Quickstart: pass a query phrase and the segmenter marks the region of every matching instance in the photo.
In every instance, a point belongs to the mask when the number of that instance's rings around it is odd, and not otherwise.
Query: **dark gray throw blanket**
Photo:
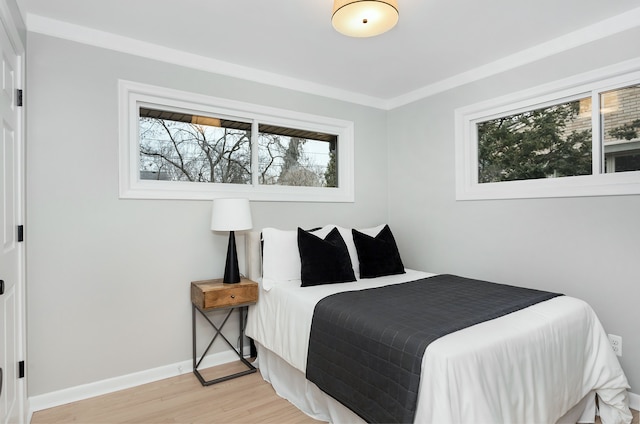
[[[310,336],[306,374],[307,379],[367,421],[373,423],[414,422],[423,355],[429,343],[447,334],[524,308],[560,295],[553,293],[469,279],[453,275],[438,275],[416,281],[377,288],[339,293],[322,299],[315,307]]]

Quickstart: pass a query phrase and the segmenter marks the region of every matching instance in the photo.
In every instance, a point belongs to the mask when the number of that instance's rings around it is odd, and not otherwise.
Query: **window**
[[[259,184],[274,185],[319,187],[337,187],[336,149],[337,143],[337,135],[298,130],[270,125],[260,125],[258,137],[259,159]]]
[[[591,141],[592,135],[591,127],[590,98],[579,99],[494,119],[476,124],[478,141],[478,182],[482,184],[493,182],[536,179],[541,178],[555,178],[590,174],[592,167]],[[587,109],[580,108],[585,103],[589,105]]]
[[[529,91],[526,96],[520,94],[456,110],[456,194],[457,200],[640,194],[640,72],[634,72],[607,79],[600,79],[578,84],[566,81]]]
[[[640,84],[639,84],[605,92],[600,95],[602,111],[603,143],[604,161],[603,170],[608,173],[636,171],[640,170]]]
[[[121,198],[208,199],[219,197],[242,196],[253,200],[326,201],[353,202],[353,123],[345,121],[220,99],[129,82],[121,80],[120,85],[120,194]]]
[[[251,184],[251,124],[247,123],[211,117],[188,114],[165,110],[151,109],[139,106],[139,141],[140,180],[151,180]]]

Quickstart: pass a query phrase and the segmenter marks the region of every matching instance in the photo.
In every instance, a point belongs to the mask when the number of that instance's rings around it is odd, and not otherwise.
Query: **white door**
[[[18,126],[20,110],[16,104],[17,84],[20,77],[20,65],[4,24],[0,23],[0,206],[0,366],[1,370],[0,415],[0,423],[18,423],[23,421],[24,383],[19,380],[18,364],[22,359],[23,323],[22,319],[23,309],[23,255],[24,249],[17,236],[19,223],[22,219],[23,180],[20,175],[23,171],[21,133]]]

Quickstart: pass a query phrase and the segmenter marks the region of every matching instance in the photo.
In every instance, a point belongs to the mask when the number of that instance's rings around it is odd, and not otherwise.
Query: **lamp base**
[[[223,283],[228,284],[232,284],[239,283],[241,279],[238,264],[236,247],[234,231],[230,231],[226,262]]]

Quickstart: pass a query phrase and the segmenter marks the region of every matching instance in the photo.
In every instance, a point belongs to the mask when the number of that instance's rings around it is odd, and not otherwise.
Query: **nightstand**
[[[256,368],[251,363],[245,359],[243,354],[245,318],[248,306],[257,302],[258,298],[258,283],[243,277],[240,282],[235,284],[225,284],[219,279],[196,281],[191,283],[192,321],[193,363],[193,371],[196,376],[203,386],[207,386],[252,373],[256,372]],[[238,356],[248,370],[207,381],[198,370],[200,364],[219,335]],[[196,310],[200,313],[213,328],[215,332],[210,342],[198,361],[196,354]],[[239,309],[240,317],[240,335],[239,350],[221,333],[224,326],[235,309]],[[215,310],[228,310],[225,319],[219,326],[213,323],[207,315],[207,312]]]

